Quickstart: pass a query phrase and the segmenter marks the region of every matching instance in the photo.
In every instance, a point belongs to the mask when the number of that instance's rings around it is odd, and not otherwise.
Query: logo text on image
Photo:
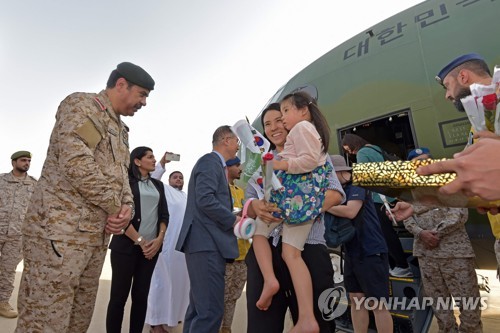
[[[479,307],[482,311],[488,308],[487,297],[460,297],[456,298],[448,297],[414,297],[410,298],[404,297],[377,298],[373,297],[363,297],[359,298],[353,297],[354,304],[350,306],[354,306],[356,310],[363,308],[368,310],[383,309],[387,309],[393,311],[402,311],[425,310],[428,306],[433,306],[438,310],[450,310],[452,311],[457,308],[461,308],[465,310],[474,310]]]
[[[345,313],[348,307],[347,294],[345,288],[341,286],[333,288],[329,288],[323,291],[318,299],[318,307],[321,311],[322,316],[325,321],[331,321]]]

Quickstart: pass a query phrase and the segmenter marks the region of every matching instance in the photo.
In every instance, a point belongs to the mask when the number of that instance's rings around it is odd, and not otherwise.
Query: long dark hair
[[[135,159],[139,159],[139,160],[146,155],[148,151],[153,152],[151,148],[143,146],[141,146],[136,148],[131,152],[130,157],[130,165],[128,171],[130,181],[131,180],[139,181],[143,178],[138,167],[134,162]]]
[[[348,146],[351,151],[358,151],[363,147],[368,144],[370,143],[363,138],[355,134],[353,134],[349,133],[344,136],[342,140],[342,146]]]
[[[328,154],[329,143],[330,139],[330,128],[327,121],[325,117],[322,113],[317,105],[315,100],[311,96],[305,92],[300,91],[298,92],[292,93],[285,96],[281,101],[281,103],[286,100],[290,100],[292,104],[296,106],[299,109],[307,107],[310,113],[311,117],[311,121],[314,125],[320,136],[322,141],[323,147],[322,151],[326,154]]]
[[[276,147],[274,143],[272,142],[266,134],[265,131],[264,120],[265,114],[269,111],[277,111],[281,113],[280,106],[280,104],[278,103],[271,103],[262,111],[261,116],[260,118],[262,127],[263,135],[270,143],[270,150],[272,150],[276,149]]]

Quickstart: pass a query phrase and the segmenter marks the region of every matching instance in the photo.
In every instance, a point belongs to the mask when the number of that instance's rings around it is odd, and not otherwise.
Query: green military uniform
[[[98,94],[75,93],[67,97],[59,106],[46,158],[38,184],[32,196],[30,205],[22,227],[24,238],[24,269],[18,298],[19,318],[16,332],[86,332],[92,317],[99,280],[110,235],[104,233],[108,215],[116,214],[123,204],[133,203],[127,172],[129,161],[128,129],[115,112],[105,91]]]
[[[480,301],[477,307],[469,309],[457,304],[460,310],[460,328],[457,324],[452,310],[435,307],[437,298],[449,299],[453,296],[456,299],[466,298],[478,300],[480,296],[474,262],[474,252],[464,225],[468,217],[468,210],[464,208],[455,208],[414,206],[415,213],[414,217],[404,221],[405,228],[415,236],[413,254],[418,258],[425,294],[434,299],[433,306],[434,314],[438,320],[439,333],[474,332],[482,332]],[[429,249],[425,247],[419,236],[423,230],[435,230],[440,240],[437,248]]]
[[[21,243],[22,239],[21,228],[22,221],[24,220],[30,198],[34,190],[36,179],[28,175],[21,179],[16,176],[12,172],[8,173],[0,174],[0,303],[8,303],[14,288],[15,270],[22,258]],[[13,159],[20,158],[14,153]]]

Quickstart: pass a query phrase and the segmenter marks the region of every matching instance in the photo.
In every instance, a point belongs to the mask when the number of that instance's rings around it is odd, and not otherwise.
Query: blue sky
[[[167,165],[167,171],[181,170],[188,179],[191,168],[201,155],[211,150],[211,136],[218,125],[231,125],[246,116],[252,121],[273,94],[296,73],[329,50],[380,21],[422,1],[418,0],[343,1],[319,0],[262,0],[242,1],[220,0],[188,0],[184,1],[156,0],[141,1],[117,0],[25,0],[4,2],[0,16],[0,96],[2,100],[0,130],[0,172],[11,171],[10,156],[16,150],[30,150],[33,154],[30,174],[39,177],[45,156],[58,105],[71,92],[98,92],[103,89],[110,72],[121,62],[129,61],[140,65],[152,75],[157,84],[148,101],[148,105],[131,118],[123,118],[130,128],[130,148],[142,145],[150,146],[159,158],[166,150],[181,154],[181,161]]]

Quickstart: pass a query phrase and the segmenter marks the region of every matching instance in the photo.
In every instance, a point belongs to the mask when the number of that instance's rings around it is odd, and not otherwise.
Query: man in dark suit
[[[224,283],[225,265],[227,261],[231,261],[238,257],[238,251],[237,240],[233,232],[233,226],[240,219],[232,213],[232,202],[227,177],[225,161],[234,158],[239,148],[239,140],[229,126],[221,126],[213,133],[213,151],[201,157],[193,168],[189,182],[187,203],[186,210],[176,249],[185,253],[188,272],[190,279],[190,302],[185,318],[183,333],[217,333],[220,328],[224,310]]]

